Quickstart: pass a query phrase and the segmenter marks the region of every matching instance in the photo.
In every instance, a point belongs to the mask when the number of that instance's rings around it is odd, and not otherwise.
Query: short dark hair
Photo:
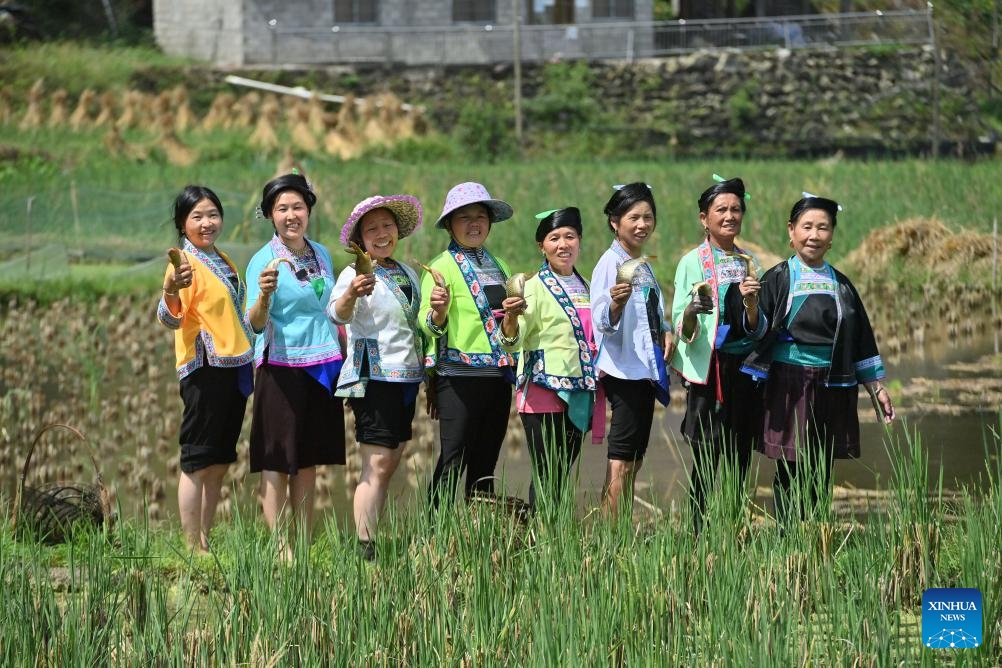
[[[303,197],[310,213],[317,201],[317,197],[311,186],[303,175],[296,173],[290,173],[275,178],[268,182],[263,188],[260,206],[261,212],[266,218],[270,218],[274,207],[275,201],[282,192],[295,191]]]
[[[656,222],[656,207],[651,188],[644,182],[635,182],[617,188],[605,206],[604,210],[610,230],[615,234],[615,229],[612,224],[613,218],[618,219],[635,205],[640,202],[645,201],[650,205]]]
[[[564,227],[570,227],[576,231],[579,237],[583,237],[583,232],[580,212],[577,207],[569,207],[561,209],[554,210],[540,220],[535,235],[535,239],[537,243],[542,242],[551,231]]]
[[[732,178],[715,184],[704,191],[701,195],[698,201],[698,206],[701,213],[707,213],[717,196],[724,194],[733,194],[739,198],[741,210],[744,213],[746,209],[746,201],[745,199],[746,193],[744,184],[741,178]]]
[[[184,238],[187,218],[196,205],[203,199],[209,199],[217,208],[221,218],[224,214],[223,207],[217,195],[208,187],[190,184],[184,187],[182,191],[176,196],[173,206],[173,221],[178,234],[178,240]]]
[[[828,198],[816,197],[811,196],[800,199],[792,208],[790,214],[789,223],[794,224],[805,211],[813,209],[819,209],[827,212],[831,220],[833,230],[837,226],[837,214],[839,207],[837,202]]]

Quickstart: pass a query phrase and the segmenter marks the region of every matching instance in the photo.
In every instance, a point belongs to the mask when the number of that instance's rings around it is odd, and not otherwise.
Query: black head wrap
[[[746,192],[743,180],[737,177],[717,182],[702,193],[698,201],[699,211],[702,213],[707,213],[717,196],[723,194],[727,193],[736,195],[739,199],[742,212],[746,210]]]
[[[310,212],[317,201],[317,197],[310,184],[303,175],[294,172],[277,177],[266,184],[263,189],[260,209],[263,216],[270,219],[277,196],[283,192],[291,190],[299,193],[303,198]]]
[[[579,236],[583,236],[583,231],[580,213],[578,207],[568,207],[547,212],[540,218],[535,235],[535,239],[537,243],[542,242],[550,232],[561,227],[570,227],[577,231]]]
[[[792,207],[789,220],[790,224],[795,224],[799,217],[806,211],[812,209],[824,210],[828,213],[834,229],[837,223],[837,214],[841,207],[836,201],[826,198],[813,196],[809,196],[801,199]]]

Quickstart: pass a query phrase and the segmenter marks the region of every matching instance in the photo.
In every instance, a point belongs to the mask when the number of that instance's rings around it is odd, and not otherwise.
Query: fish
[[[746,276],[757,279],[757,275],[755,269],[755,265],[754,258],[748,254],[737,252],[727,252],[726,255],[732,257],[736,257],[744,261],[746,265]]]
[[[167,252],[171,263],[176,271],[179,270],[184,260],[182,253],[178,248],[171,247]]]
[[[368,252],[364,251],[358,244],[353,241],[349,243],[349,247],[344,248],[345,252],[356,256],[355,269],[357,274],[369,274],[373,273],[373,264],[372,259]]]
[[[647,263],[658,256],[650,256],[643,256],[628,260],[618,267],[616,275],[616,284],[631,284],[640,265]]]
[[[518,272],[509,277],[505,283],[506,293],[506,297],[524,297],[524,288],[526,281],[536,274],[534,272],[527,274],[522,272]]]
[[[279,265],[283,263],[288,264],[291,271],[295,274],[297,270],[295,265],[292,261],[287,258],[275,258],[268,262],[266,266],[266,270],[278,269]]]
[[[411,260],[431,275],[436,286],[445,289],[447,286],[443,275],[437,270],[416,260]]]
[[[701,297],[712,297],[712,287],[707,281],[702,281],[694,283],[690,295],[698,295]]]

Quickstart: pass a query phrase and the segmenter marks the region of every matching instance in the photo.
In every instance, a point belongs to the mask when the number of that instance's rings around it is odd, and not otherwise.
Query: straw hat
[[[341,244],[347,244],[357,223],[367,212],[381,208],[388,209],[395,217],[398,228],[398,235],[401,239],[408,236],[421,226],[423,218],[423,209],[418,199],[409,195],[392,195],[388,196],[374,195],[363,200],[356,205],[342,228],[340,238]]]
[[[493,199],[484,186],[474,182],[467,182],[455,186],[448,192],[441,215],[436,222],[436,228],[445,229],[445,219],[454,211],[464,206],[477,203],[482,204],[492,211],[493,217],[493,222],[500,222],[511,218],[513,214],[513,209],[508,203],[501,200]]]

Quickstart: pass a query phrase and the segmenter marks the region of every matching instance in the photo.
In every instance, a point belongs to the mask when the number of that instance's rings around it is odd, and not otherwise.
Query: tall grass
[[[662,282],[669,283],[678,257],[701,241],[696,200],[715,172],[744,178],[752,195],[742,236],[783,257],[788,250],[785,222],[802,189],[838,198],[845,206],[830,256],[836,264],[875,228],[913,217],[937,217],[952,227],[988,232],[1002,205],[1002,191],[995,187],[999,172],[995,163],[921,162],[830,163],[779,161],[608,162],[587,164],[539,161],[490,165],[449,162],[406,164],[364,161],[347,163],[320,157],[305,158],[302,167],[315,184],[320,200],[312,218],[310,236],[333,247],[343,222],[356,202],[375,193],[413,193],[425,206],[426,226],[401,244],[398,257],[426,259],[446,246],[446,233],[433,227],[449,187],[466,180],[483,182],[493,195],[513,203],[516,218],[493,229],[488,245],[520,269],[529,269],[540,261],[533,239],[535,212],[572,204],[582,209],[586,222],[579,268],[587,275],[612,238],[601,213],[614,184],[637,179],[652,184],[658,205],[658,227],[649,249]],[[64,170],[44,160],[26,158],[14,166],[0,167],[0,226],[5,234],[0,246],[0,258],[57,242],[92,262],[133,262],[158,256],[177,239],[168,217],[173,195],[188,182],[203,182],[218,191],[226,208],[226,228],[221,246],[260,246],[273,232],[268,221],[253,217],[262,185],[274,175],[277,158],[243,151],[229,158],[206,159],[187,169],[156,163],[133,164],[96,158],[93,138],[81,144],[79,160]],[[34,133],[17,133],[5,126],[0,129],[0,142],[32,143]],[[205,142],[231,145],[238,139],[204,138]],[[29,197],[35,197],[29,220],[26,205]],[[348,261],[335,254],[335,263]]]
[[[213,557],[187,556],[177,532],[157,532],[135,523],[119,525],[104,535],[84,533],[63,549],[15,541],[9,530],[0,531],[0,574],[8,601],[0,610],[0,661],[5,665],[193,665],[626,665],[997,665],[1002,659],[1002,622],[999,617],[1002,576],[1002,492],[999,485],[999,436],[990,437],[991,474],[964,492],[960,506],[949,510],[928,495],[926,463],[906,444],[888,443],[896,462],[890,506],[859,523],[850,517],[808,522],[779,538],[769,518],[723,513],[710,517],[700,538],[693,538],[687,517],[671,513],[637,525],[564,511],[522,527],[509,516],[476,505],[430,516],[425,509],[391,509],[380,529],[378,562],[369,564],[358,557],[353,532],[330,522],[320,528],[311,549],[300,543],[292,565],[278,563],[276,542],[259,524],[247,522],[240,512],[212,533]],[[979,649],[947,651],[922,648],[920,595],[924,587],[978,587],[984,596],[985,642]],[[927,572],[901,568],[902,536],[914,535],[915,520],[944,528]]]

